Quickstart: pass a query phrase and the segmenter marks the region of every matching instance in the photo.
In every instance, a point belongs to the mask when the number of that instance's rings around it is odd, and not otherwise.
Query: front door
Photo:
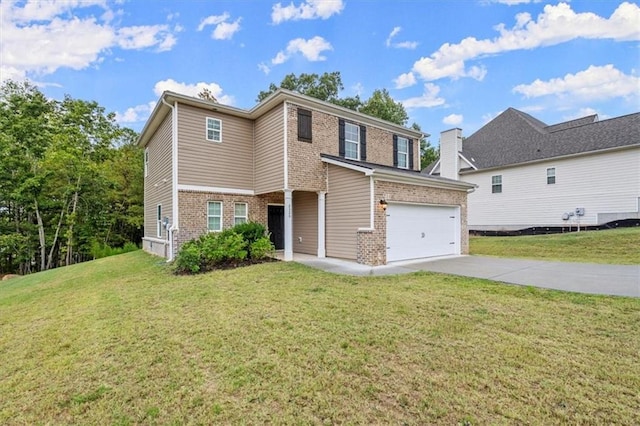
[[[270,233],[270,237],[271,241],[274,245],[276,250],[280,250],[284,249],[284,206],[277,206],[269,205],[268,208],[268,230]]]

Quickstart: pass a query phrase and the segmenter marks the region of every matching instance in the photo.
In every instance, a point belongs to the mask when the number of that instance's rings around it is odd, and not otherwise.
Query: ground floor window
[[[235,203],[234,210],[234,225],[243,224],[241,223],[246,223],[248,219],[248,208],[247,203]]]
[[[213,232],[217,232],[222,230],[222,202],[218,201],[209,201],[207,207],[207,227],[208,231]]]

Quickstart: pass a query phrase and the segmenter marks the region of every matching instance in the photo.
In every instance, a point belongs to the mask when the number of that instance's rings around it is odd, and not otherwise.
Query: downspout
[[[177,122],[178,114],[177,101],[173,106],[165,101],[164,97],[161,98],[162,103],[169,107],[172,112],[172,175],[171,186],[172,202],[172,225],[168,228],[169,246],[169,254],[166,262],[171,262],[174,258],[174,232],[178,230],[178,211],[177,176],[178,154],[177,147],[178,139]]]

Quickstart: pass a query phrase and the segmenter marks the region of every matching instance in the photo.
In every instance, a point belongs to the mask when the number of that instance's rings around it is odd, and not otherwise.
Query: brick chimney
[[[462,130],[458,128],[454,128],[449,130],[441,132],[440,143],[440,176],[446,178],[458,180],[460,166],[458,153],[462,151]]]

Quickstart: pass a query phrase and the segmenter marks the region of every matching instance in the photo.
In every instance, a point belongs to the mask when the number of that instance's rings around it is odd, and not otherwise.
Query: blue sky
[[[401,1],[313,0],[286,2],[256,0],[166,1],[119,0],[5,1],[0,2],[0,79],[32,80],[50,97],[58,99],[68,94],[75,98],[97,101],[109,111],[116,112],[119,123],[140,131],[163,89],[194,95],[207,86],[220,102],[247,109],[255,105],[257,94],[289,73],[318,73],[340,71],[345,88],[341,95],[368,98],[375,89],[387,88],[395,99],[404,103],[412,122],[418,123],[437,145],[440,131],[459,126],[467,136],[510,106],[520,109],[550,124],[598,112],[601,119],[640,111],[640,7],[638,2],[608,0],[559,2],[528,0]]]

